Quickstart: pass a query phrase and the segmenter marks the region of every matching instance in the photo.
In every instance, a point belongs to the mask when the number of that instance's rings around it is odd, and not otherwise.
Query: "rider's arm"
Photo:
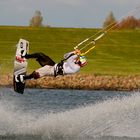
[[[69,53],[64,54],[64,59],[66,59],[75,54],[73,52],[69,52]]]
[[[72,56],[73,55],[80,55],[81,54],[80,50],[76,49],[76,50],[65,54],[64,57],[64,59],[66,59]]]

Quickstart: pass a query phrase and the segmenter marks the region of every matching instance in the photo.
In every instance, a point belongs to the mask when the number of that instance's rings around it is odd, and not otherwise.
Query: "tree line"
[[[107,28],[111,26],[113,27],[114,25],[114,29],[135,29],[140,28],[140,19],[138,19],[133,16],[129,16],[125,18],[120,21],[117,21],[113,14],[112,10],[106,18],[103,24],[103,28]]]
[[[118,22],[114,16],[113,12],[112,11],[110,12],[109,13],[105,19],[105,21],[103,23],[103,28],[107,28],[113,26],[114,26],[114,29],[135,29],[140,28],[140,19],[138,19],[133,16],[129,16],[125,18]],[[32,18],[31,18],[29,26],[34,27],[44,27],[43,22],[43,18],[41,12],[39,10],[35,11],[35,12]],[[48,24],[47,26],[49,26]]]

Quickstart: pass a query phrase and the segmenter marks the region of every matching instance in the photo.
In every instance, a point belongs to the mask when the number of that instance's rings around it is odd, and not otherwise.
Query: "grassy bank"
[[[88,65],[81,70],[80,74],[65,76],[55,77],[47,77],[40,79],[32,81],[27,81],[27,87],[50,88],[59,88],[82,89],[92,89],[115,90],[135,90],[140,88],[140,41],[140,30],[126,30],[122,31],[113,31],[109,33],[102,39],[98,42],[96,48],[91,52],[87,55],[88,61]],[[1,74],[0,81],[0,85],[5,86],[5,85],[12,86],[12,82],[13,64],[16,47],[16,44],[20,38],[27,39],[30,43],[30,53],[37,52],[43,52],[49,55],[55,62],[59,62],[63,58],[63,54],[67,52],[72,51],[74,46],[76,46],[79,42],[92,35],[98,32],[100,29],[87,29],[65,28],[41,28],[19,27],[9,27],[0,27],[0,70]],[[40,67],[35,61],[29,59],[28,73]]]
[[[72,75],[53,77],[46,77],[36,80],[27,81],[26,83],[26,87],[31,88],[35,88],[60,89],[80,89],[97,90],[114,90],[119,91],[117,90],[124,91],[136,91],[140,89],[140,76],[138,75],[117,76],[105,75],[84,74],[83,74],[74,74],[76,75]],[[0,86],[4,86],[13,87],[12,84],[12,76],[10,75],[3,75],[1,78]]]
[[[63,58],[63,54],[72,50],[74,46],[76,46],[79,42],[88,37],[100,31],[96,29],[87,29],[65,28],[41,28],[19,27],[10,27],[4,26],[6,27],[0,27],[0,69],[2,74],[11,73],[13,72],[13,63],[15,52],[16,47],[15,46],[19,39],[22,38],[27,39],[30,43],[30,52],[43,52],[47,54],[57,62],[58,62]],[[113,31],[109,33],[100,41],[96,47],[93,52],[91,52],[87,55],[88,61],[88,65],[80,71],[82,73],[102,75],[139,75],[140,73],[140,38],[139,40],[140,34],[140,30],[125,30],[123,31]],[[40,66],[37,63],[30,59],[28,70],[30,72]]]

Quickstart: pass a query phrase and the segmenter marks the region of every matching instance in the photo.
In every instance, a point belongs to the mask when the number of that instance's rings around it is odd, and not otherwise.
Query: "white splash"
[[[5,105],[11,101],[7,101],[1,100],[0,103],[0,135],[14,134],[23,135],[40,135],[44,139],[48,138],[49,139],[53,139],[54,137],[63,138],[71,137],[72,138],[94,137],[109,136],[117,136],[121,137],[125,136],[130,137],[140,137],[140,132],[139,134],[140,126],[140,95],[136,94],[130,97],[125,97],[122,99],[114,99],[102,102],[97,104],[79,108],[64,112],[53,114],[44,114],[37,117],[34,116],[34,112],[24,112],[16,109],[16,102],[12,104],[13,106],[11,111],[11,103],[10,105],[10,109]]]

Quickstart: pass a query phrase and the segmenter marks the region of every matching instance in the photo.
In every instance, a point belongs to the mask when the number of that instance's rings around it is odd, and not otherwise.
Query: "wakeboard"
[[[24,39],[20,39],[16,47],[16,51],[14,63],[14,67],[13,80],[13,84],[14,90],[15,92],[23,94],[24,93],[25,83],[27,81],[21,81],[17,78],[21,75],[26,76],[28,63],[26,58],[24,57],[27,53],[28,55],[29,49],[29,43],[28,41]]]

